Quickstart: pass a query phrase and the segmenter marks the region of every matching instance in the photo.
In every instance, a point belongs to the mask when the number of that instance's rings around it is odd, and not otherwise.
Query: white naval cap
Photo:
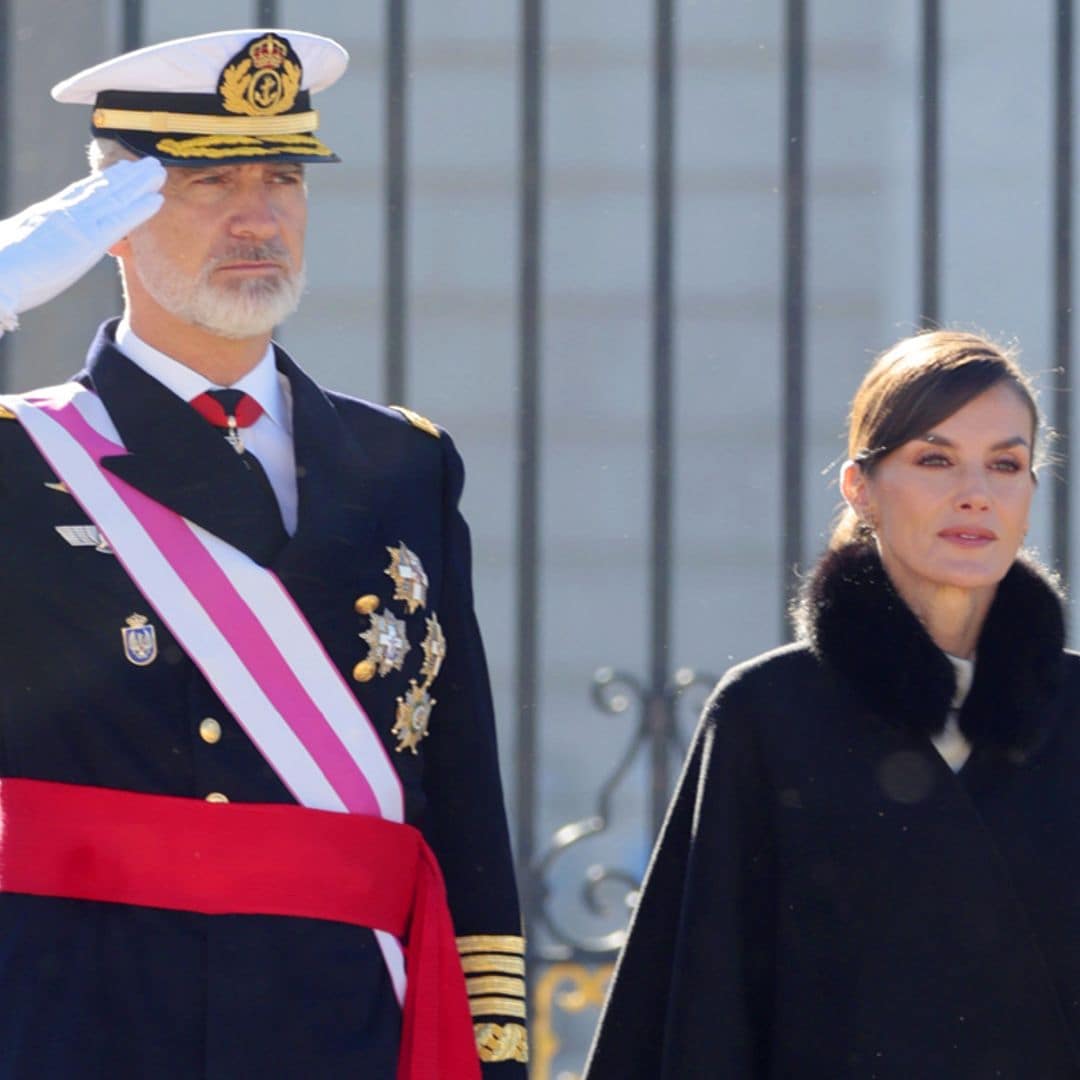
[[[203,166],[209,163],[247,163],[258,160],[337,161],[337,156],[315,136],[319,114],[310,108],[310,95],[332,85],[344,72],[348,62],[347,50],[330,38],[298,31],[270,29],[241,29],[172,40],[133,51],[81,71],[52,87],[52,96],[57,102],[93,105],[91,132],[115,139],[140,156],[154,156],[166,164]]]

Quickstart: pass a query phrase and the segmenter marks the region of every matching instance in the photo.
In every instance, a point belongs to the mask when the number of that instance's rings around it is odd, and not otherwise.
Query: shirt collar
[[[975,660],[962,658],[946,653],[946,657],[951,663],[955,672],[955,689],[951,704],[952,710],[960,710],[970,690],[974,678]]]
[[[222,388],[199,373],[149,345],[136,334],[125,315],[118,326],[115,339],[116,345],[127,357],[172,392],[187,402],[207,390]],[[268,343],[266,351],[255,367],[229,388],[245,392],[255,399],[269,418],[285,431],[291,433],[291,413],[282,384],[283,378],[276,369],[273,345]]]

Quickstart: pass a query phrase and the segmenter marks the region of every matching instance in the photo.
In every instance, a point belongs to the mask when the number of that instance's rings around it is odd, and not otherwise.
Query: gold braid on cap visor
[[[252,117],[248,116],[226,117],[197,114],[98,108],[92,114],[92,125],[97,129],[137,131],[164,134],[263,136],[309,133],[317,129],[319,116],[315,110],[281,116]]]

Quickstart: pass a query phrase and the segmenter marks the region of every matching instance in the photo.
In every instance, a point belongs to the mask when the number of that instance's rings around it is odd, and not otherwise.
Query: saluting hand
[[[93,267],[111,246],[157,212],[165,200],[159,191],[166,179],[166,170],[155,158],[147,157],[134,161],[124,160],[74,183],[53,196],[31,206],[0,223],[0,333],[17,328],[17,315],[55,297]]]

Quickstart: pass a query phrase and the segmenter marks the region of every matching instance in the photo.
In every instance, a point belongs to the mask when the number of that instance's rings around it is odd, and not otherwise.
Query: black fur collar
[[[890,723],[927,735],[939,733],[945,722],[955,686],[953,667],[894,589],[872,545],[853,543],[826,554],[804,584],[793,612],[797,631],[823,663],[852,685],[862,701]],[[1056,581],[1037,564],[1018,558],[1000,584],[978,643],[974,681],[959,717],[960,728],[974,744],[983,741],[1023,757],[1040,744],[1053,717],[1052,703],[1061,684],[1064,625],[1062,598]]]

